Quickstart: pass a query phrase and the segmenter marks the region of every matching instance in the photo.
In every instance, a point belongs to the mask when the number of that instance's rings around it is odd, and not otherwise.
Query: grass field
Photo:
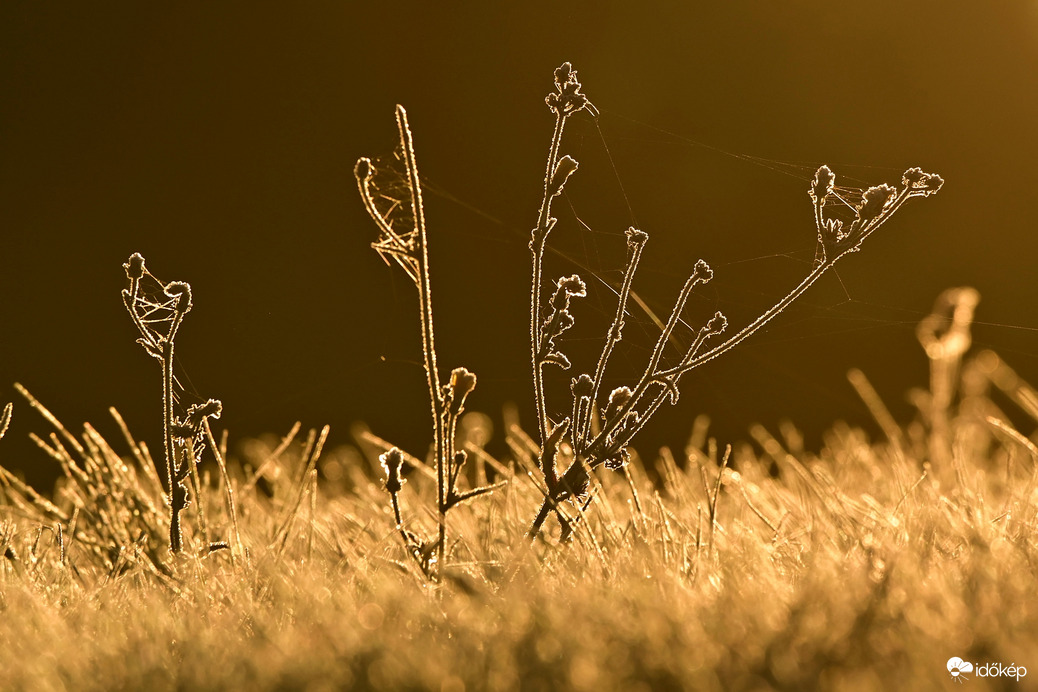
[[[888,420],[860,373],[851,377],[889,434],[881,443],[844,424],[835,425],[818,454],[803,449],[794,428],[751,430],[757,445],[736,445],[728,464],[700,421],[685,451],[636,455],[624,473],[602,472],[591,485],[595,499],[579,517],[570,541],[560,542],[557,522],[531,544],[525,532],[544,496],[531,479],[536,445],[515,426],[508,431],[511,458],[494,459],[482,451],[486,417],[473,413],[462,427],[462,442],[476,461],[471,481],[505,480],[505,488],[449,514],[449,544],[440,580],[428,580],[406,553],[379,477],[378,455],[387,445],[359,428],[358,446],[320,452],[321,432],[252,441],[223,474],[211,461],[201,467],[185,517],[185,552],[175,558],[167,551],[168,513],[148,448],[130,438],[106,442],[88,426],[78,437],[60,428],[39,443],[65,472],[50,503],[5,472],[0,515],[0,668],[4,690],[266,689],[507,690],[945,689],[956,683],[946,665],[955,656],[979,667],[959,677],[971,689],[1035,689],[1034,674],[994,678],[978,675],[980,663],[1013,664],[1015,673],[1038,666],[1038,608],[1034,596],[1038,541],[1038,450],[1004,420],[1033,409],[1035,393],[990,351],[959,367],[935,357],[934,390],[959,382],[959,396],[943,411],[932,393],[919,393],[920,419],[900,427]],[[405,523],[418,533],[436,533],[434,470],[414,459],[400,499]],[[19,405],[15,415],[33,415],[29,406]]]

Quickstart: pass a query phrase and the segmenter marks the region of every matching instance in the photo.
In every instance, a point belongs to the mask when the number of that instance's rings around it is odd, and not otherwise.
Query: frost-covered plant
[[[553,365],[569,370],[571,362],[559,349],[555,340],[574,324],[570,299],[586,296],[585,285],[577,274],[560,279],[546,306],[543,300],[542,266],[547,237],[558,221],[551,216],[551,205],[579,165],[570,155],[559,155],[567,118],[585,110],[597,118],[597,111],[586,96],[570,62],[554,70],[555,89],[545,100],[555,119],[539,213],[530,244],[533,257],[530,330],[535,404],[541,444],[540,466],[548,493],[528,533],[537,535],[552,510],[565,500],[586,496],[591,472],[598,467],[619,468],[628,460],[627,445],[665,401],[677,403],[680,379],[685,373],[725,353],[765,325],[799,297],[841,258],[860,249],[862,242],[892,216],[909,198],[930,196],[943,185],[943,178],[912,167],[903,174],[901,189],[883,183],[858,193],[850,189],[837,189],[833,172],[825,165],[818,169],[808,191],[813,203],[817,237],[816,259],[809,274],[789,293],[737,333],[704,351],[705,343],[727,331],[727,319],[719,311],[699,329],[679,362],[664,366],[661,358],[694,288],[709,281],[714,273],[702,259],[697,261],[674,306],[637,384],[613,389],[603,403],[601,387],[606,367],[615,346],[621,339],[627,300],[648,234],[636,228],[627,229],[627,261],[615,316],[607,332],[594,375],[582,374],[572,380],[572,414],[555,423],[548,416],[544,390],[544,366]],[[855,216],[848,224],[825,213],[829,202],[842,203]],[[570,464],[563,470],[558,467],[562,449]]]
[[[174,341],[185,316],[192,306],[192,294],[189,284],[177,281],[163,282],[146,270],[144,257],[135,252],[124,265],[130,286],[122,291],[123,301],[141,336],[136,341],[161,364],[163,388],[163,420],[167,499],[170,511],[170,552],[181,553],[183,544],[179,513],[189,505],[186,482],[203,451],[207,418],[220,418],[222,403],[214,399],[190,405],[186,404],[183,390],[174,376]]]
[[[386,474],[385,486],[390,495],[397,527],[406,546],[428,578],[437,577],[443,570],[447,514],[456,505],[491,491],[498,485],[489,485],[462,491],[458,489],[458,482],[467,461],[466,451],[456,449],[456,427],[467,397],[476,386],[476,376],[464,367],[454,368],[446,385],[441,384],[436,358],[427,239],[421,188],[411,133],[404,108],[397,105],[396,116],[400,139],[399,148],[392,160],[375,162],[365,157],[358,160],[355,171],[361,197],[369,214],[380,230],[378,240],[371,245],[383,258],[392,257],[408,275],[417,288],[422,335],[424,363],[430,397],[437,481],[437,503],[438,535],[435,540],[426,540],[404,527],[399,498],[404,481],[401,470],[404,460],[402,451],[394,447],[380,457]]]

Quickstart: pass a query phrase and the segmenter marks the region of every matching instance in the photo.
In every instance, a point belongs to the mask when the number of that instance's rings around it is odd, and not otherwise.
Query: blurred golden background
[[[907,2],[676,3],[653,9],[606,3],[475,3],[446,9],[418,3],[222,3],[218,6],[4,2],[0,15],[0,404],[17,397],[9,384],[21,381],[72,429],[87,419],[114,440],[107,406],[117,406],[137,435],[157,446],[161,427],[159,369],[141,352],[119,296],[127,256],[138,250],[159,278],[191,282],[195,305],[178,338],[178,355],[198,394],[222,398],[232,439],[304,425],[332,424],[332,444],[348,442],[348,424],[359,419],[418,454],[431,439],[412,286],[369,248],[377,233],[359,201],[352,171],[357,157],[387,154],[395,144],[394,103],[408,107],[426,192],[440,368],[465,365],[480,377],[468,407],[499,417],[505,401],[518,404],[521,420],[532,421],[528,334],[529,249],[553,119],[544,104],[555,66],[571,60],[601,118],[577,117],[562,148],[582,163],[558,204],[548,277],[580,272],[591,288],[567,347],[577,366],[573,373],[553,372],[549,398],[563,415],[569,377],[593,367],[593,354],[614,306],[602,284],[619,278],[627,225],[636,224],[650,236],[634,289],[664,317],[696,259],[705,258],[717,273],[687,314],[693,322],[721,309],[736,329],[781,297],[808,271],[815,246],[808,183],[817,165],[828,162],[844,185],[895,183],[910,165],[939,173],[948,181],[939,196],[912,203],[766,331],[685,379],[680,404],[661,412],[634,446],[681,445],[696,414],[707,413],[721,442],[745,439],[748,424],[792,420],[814,440],[836,419],[872,425],[844,375],[850,366],[862,368],[900,419],[912,415],[903,393],[928,377],[913,330],[942,288],[971,284],[982,293],[974,344],[994,348],[1026,378],[1038,381],[1038,300],[1033,273],[1037,242],[1030,197],[1037,186],[1038,3]],[[41,479],[50,465],[25,437],[42,422],[16,401],[14,422],[0,449],[4,464]],[[650,320],[635,310],[609,374],[611,387],[637,377],[655,335]]]

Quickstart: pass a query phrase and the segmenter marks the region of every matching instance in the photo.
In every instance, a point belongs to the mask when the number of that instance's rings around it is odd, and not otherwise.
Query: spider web
[[[368,185],[376,208],[388,223],[396,235],[409,244],[414,241],[414,225],[415,221],[411,201],[411,190],[405,166],[402,148],[398,143],[392,152],[372,159],[374,173]]]
[[[175,312],[176,299],[168,297],[164,292],[167,285],[145,269],[139,283],[138,291],[133,304],[133,309],[150,333],[152,340],[156,341],[167,337],[172,326]]]
[[[815,257],[817,241],[813,221],[797,222],[792,247],[770,253],[717,260],[704,256],[715,271],[715,280],[695,291],[666,352],[672,359],[682,353],[707,315],[718,309],[730,317],[732,329],[739,329],[777,301],[810,270]],[[769,192],[758,193],[754,186],[741,178],[759,178],[762,171],[798,181],[797,191],[803,197],[804,219],[809,218],[809,203],[805,194],[818,168],[825,162],[780,160],[729,150],[606,110],[593,124],[594,133],[585,140],[596,139],[609,163],[632,222],[637,218],[612,151],[620,138],[607,138],[601,122],[608,119],[611,132],[623,124],[635,130],[630,143],[647,150],[646,156],[659,155],[660,150],[676,152],[680,168],[688,166],[679,160],[697,152],[696,179],[711,175],[710,167],[728,161],[727,170],[747,169],[747,175],[739,174],[730,184],[738,186],[747,205],[759,205]],[[796,319],[789,315],[754,338],[759,343],[775,343],[894,326],[913,326],[927,311],[907,311],[857,299],[840,275],[840,266],[831,271],[842,297],[818,299],[818,292],[797,302],[788,312],[799,313],[810,307],[811,317]],[[833,164],[839,183],[826,198],[825,216],[842,222],[846,229],[854,219],[866,188],[883,182],[900,183],[902,169],[858,164]],[[665,299],[634,300],[626,321],[635,325],[641,336],[641,345],[633,344],[636,367],[643,356],[635,352],[649,350],[673,305]],[[614,281],[601,280],[610,275],[594,268],[598,239],[610,234],[594,232],[571,202],[569,206],[574,219],[584,228],[591,250],[578,260],[615,294],[623,272],[613,272]],[[665,276],[656,257],[639,267],[639,275]],[[905,320],[863,314],[895,311],[911,315]],[[764,281],[749,278],[761,272],[787,275]],[[741,220],[725,218],[724,226],[737,228],[745,223]],[[797,329],[805,318],[811,322],[811,330]],[[674,274],[668,279],[682,281],[685,275]],[[864,306],[881,310],[860,310]]]
[[[659,256],[652,256],[654,228],[641,226],[613,151],[617,143],[632,144],[620,138],[607,137],[602,124],[612,131],[621,119],[636,132],[631,138],[636,146],[654,145],[671,150],[699,150],[800,181],[806,221],[791,249],[719,262],[706,258],[722,280],[697,289],[665,353],[671,359],[683,354],[698,328],[716,309],[737,311],[750,305],[762,312],[793,286],[778,280],[772,292],[731,293],[729,284],[719,291],[715,286],[724,283],[724,269],[745,265],[754,271],[765,262],[777,260],[810,270],[817,244],[806,191],[818,167],[825,162],[787,161],[729,151],[607,110],[598,118],[575,117],[563,148],[583,163],[580,178],[595,175],[597,194],[611,194],[621,200],[630,224],[650,233],[650,248],[640,264],[625,315],[624,340],[613,359],[629,361],[617,370],[638,372],[653,347],[673,305],[676,290],[642,295],[639,286],[667,281],[679,288],[691,266],[675,271],[660,267]],[[559,339],[564,349],[584,343],[600,345],[604,331],[615,314],[617,297],[623,277],[625,241],[623,224],[617,224],[615,214],[606,222],[593,220],[598,211],[567,189],[554,202],[553,215],[559,219],[558,229],[548,242],[548,253],[556,258],[553,267],[544,269],[546,278],[577,272],[588,282],[588,297],[582,300],[577,311],[596,314],[592,320],[577,320],[577,326]],[[839,184],[827,199],[826,216],[850,224],[866,187],[886,181],[900,182],[902,168],[834,164]],[[853,322],[830,328],[836,333],[893,324],[913,324],[926,313],[909,311],[906,320],[872,319],[841,309],[857,302],[834,269],[845,297],[834,305],[813,306],[834,318]],[[509,225],[422,176],[423,189],[462,206],[501,227],[526,244],[530,231]],[[612,191],[607,188],[608,174],[614,178]],[[861,171],[862,177],[847,174],[848,170]],[[808,338],[787,334],[780,338]],[[746,198],[753,200],[752,188]],[[550,282],[543,289],[550,293]]]
[[[139,283],[138,291],[132,307],[154,340],[167,337],[172,326],[175,314],[176,299],[168,296],[165,292],[169,282],[163,282],[145,268]],[[185,371],[181,362],[174,351],[173,384],[174,415],[181,418],[186,417],[188,407],[207,401],[197,393]]]
[[[694,260],[703,256],[715,271],[715,280],[696,288],[663,354],[662,368],[672,367],[684,354],[700,328],[716,309],[728,316],[731,336],[779,300],[812,270],[818,246],[808,190],[818,168],[825,163],[836,173],[836,185],[826,200],[824,216],[849,226],[867,188],[884,183],[899,186],[905,168],[835,160],[784,160],[729,150],[608,110],[593,118],[581,112],[567,126],[562,152],[579,160],[582,169],[554,201],[552,214],[559,221],[547,244],[543,290],[546,301],[554,289],[553,279],[577,272],[587,284],[587,295],[575,304],[576,325],[559,337],[558,345],[574,365],[568,372],[552,371],[545,381],[547,414],[556,422],[570,415],[570,378],[593,371],[608,327],[614,318],[625,265],[627,223],[651,235],[626,306],[622,341],[617,346],[602,380],[603,396],[613,388],[638,382]],[[767,388],[785,387],[808,407],[857,405],[858,399],[838,387],[804,378],[806,369],[882,365],[889,345],[916,346],[915,328],[929,313],[933,294],[901,297],[881,288],[885,264],[851,261],[833,267],[807,294],[744,345],[725,376],[745,374],[761,387],[739,394],[768,402]],[[433,245],[439,247],[442,232],[452,236],[455,254],[488,252],[495,264],[479,267],[480,286],[498,286],[494,269],[506,254],[525,265],[528,290],[530,234],[539,197],[537,179],[499,182],[517,191],[527,189],[529,203],[523,214],[502,216],[468,200],[480,198],[454,182],[445,187],[421,175],[425,205],[445,201],[456,208],[435,210]],[[666,207],[687,208],[684,185],[696,187],[720,161],[742,196],[734,205],[752,208],[765,198],[782,198],[782,231],[776,236],[766,216],[749,214],[723,219],[723,230],[739,231],[753,225],[753,242],[731,242],[722,254],[702,247],[694,257],[666,251],[668,229],[646,200],[661,199]],[[399,147],[374,160],[376,205],[400,236],[414,232],[409,187]],[[1038,327],[974,320],[973,351],[986,348],[1036,364],[1036,350],[1020,341],[1038,332]],[[756,412],[768,403],[741,403],[705,369],[697,372],[690,396],[702,398],[699,410],[728,414],[738,422],[743,407]],[[673,156],[686,177],[645,193],[636,185],[665,176],[670,170],[656,164],[659,149]],[[523,319],[522,284],[508,286],[509,316]],[[412,292],[400,290],[398,271],[387,272],[395,301],[411,309]],[[527,375],[486,375],[499,387],[529,386]],[[515,340],[517,331],[486,323],[491,340]],[[422,363],[400,353],[379,361],[422,369]],[[440,214],[461,209],[481,219],[477,222],[461,213],[453,223],[443,224]],[[876,383],[895,377],[902,388],[904,372],[893,375],[879,366]],[[707,203],[686,217],[700,229],[700,212],[711,213]],[[747,284],[728,277],[747,273],[767,277]],[[673,421],[688,413],[669,408],[659,418]],[[663,437],[680,428],[663,423],[652,433]],[[529,154],[542,164],[548,142]],[[599,213],[602,198],[614,198],[609,213]],[[849,348],[850,358],[823,355]],[[382,353],[395,349],[387,338]],[[485,315],[501,315],[493,306]],[[505,401],[515,401],[515,388]]]
[[[826,199],[825,216],[850,225],[866,188],[886,182],[899,185],[904,168],[857,163],[783,160],[733,151],[604,109],[598,119],[579,114],[567,131],[564,152],[573,154],[582,165],[578,186],[594,174],[597,196],[611,195],[621,201],[630,224],[650,233],[650,246],[639,267],[624,318],[623,340],[614,353],[604,385],[627,384],[640,373],[673,306],[674,297],[690,268],[668,269],[653,252],[655,228],[640,225],[627,182],[637,174],[622,173],[612,151],[622,144],[651,150],[651,144],[687,157],[696,151],[708,167],[711,161],[727,160],[735,170],[743,166],[749,179],[772,176],[795,180],[805,210],[789,246],[770,253],[731,257],[721,262],[705,257],[718,276],[713,283],[697,288],[664,354],[664,365],[683,355],[698,329],[716,309],[727,314],[735,330],[775,303],[809,271],[815,258],[816,240],[807,191],[818,167],[825,162],[837,173],[837,185]],[[560,338],[561,350],[573,356],[574,370],[554,379],[568,387],[569,378],[592,368],[606,330],[615,313],[625,262],[624,223],[617,223],[616,213],[604,221],[596,218],[598,199],[582,199],[568,188],[554,202],[552,214],[560,220],[547,245],[551,267],[546,263],[544,292],[550,296],[553,278],[576,272],[586,280],[589,295],[577,305],[577,325]],[[868,333],[892,329],[910,333],[930,309],[886,304],[862,297],[858,287],[846,284],[839,265],[829,272],[826,289],[820,287],[796,303],[786,316],[754,338],[757,344],[776,344]],[[400,232],[411,231],[410,194],[399,152],[376,160],[375,165],[384,178],[377,182],[386,202],[401,221]],[[490,239],[526,246],[530,239],[529,226],[508,223],[422,175],[422,190],[466,209],[506,232]],[[725,277],[742,271],[786,274],[752,289]],[[663,282],[673,284],[674,290],[641,293],[643,285]],[[974,321],[974,325],[1034,331],[1038,328]],[[752,185],[745,185],[745,203],[752,206],[759,197]],[[633,132],[628,139],[610,134],[619,130]],[[558,410],[551,412],[557,418],[569,412]],[[478,233],[482,243],[487,241],[487,233]],[[976,346],[986,345],[974,336]]]

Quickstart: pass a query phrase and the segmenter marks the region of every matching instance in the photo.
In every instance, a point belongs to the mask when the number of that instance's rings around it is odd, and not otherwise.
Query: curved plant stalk
[[[175,338],[185,316],[192,306],[191,288],[187,283],[175,281],[164,284],[146,270],[144,257],[135,252],[124,265],[130,287],[122,291],[123,302],[141,336],[137,341],[161,365],[163,389],[163,425],[167,499],[170,507],[170,551],[177,555],[183,548],[180,514],[189,504],[186,484],[193,462],[199,460],[204,446],[203,422],[208,418],[220,418],[222,404],[214,399],[187,407],[182,404],[182,394],[173,372]],[[151,296],[141,286],[145,277],[156,284],[161,294]]]
[[[844,256],[859,251],[864,240],[888,220],[908,199],[935,194],[943,184],[943,178],[914,167],[904,173],[900,190],[885,184],[865,189],[858,204],[852,207],[855,218],[846,228],[841,220],[828,218],[824,210],[828,199],[842,199],[835,191],[835,176],[827,166],[819,167],[808,191],[813,203],[817,238],[816,259],[811,271],[793,290],[731,337],[703,352],[706,341],[727,331],[727,319],[719,311],[699,330],[679,363],[667,367],[661,364],[664,348],[673,335],[693,289],[711,279],[714,272],[700,259],[683,287],[642,374],[633,388],[624,386],[612,390],[606,402],[600,403],[600,390],[609,357],[622,336],[623,317],[635,272],[648,235],[637,229],[628,229],[628,258],[615,316],[607,333],[594,375],[582,374],[572,380],[572,414],[554,426],[548,418],[544,395],[542,366],[551,363],[568,370],[570,362],[553,341],[573,324],[569,299],[585,296],[583,281],[576,275],[561,279],[550,302],[553,312],[542,321],[541,267],[546,238],[557,221],[550,216],[550,203],[579,165],[569,156],[558,158],[566,117],[589,106],[570,63],[565,63],[555,71],[555,90],[546,100],[556,119],[550,149],[541,208],[530,246],[534,255],[531,318],[531,348],[534,366],[534,390],[541,444],[541,465],[548,493],[528,532],[535,537],[554,508],[558,512],[559,502],[586,495],[591,471],[599,467],[621,468],[627,461],[627,445],[665,401],[678,402],[680,381],[685,373],[728,352],[780,314]],[[555,466],[566,441],[574,458],[562,474]],[[601,421],[600,431],[591,437],[592,421]]]
[[[400,471],[404,456],[396,447],[379,457],[386,472],[386,488],[390,495],[397,527],[406,546],[428,578],[438,577],[444,566],[447,514],[455,505],[491,491],[499,486],[486,486],[460,493],[456,486],[466,461],[466,452],[455,450],[455,434],[458,420],[464,409],[464,400],[476,385],[476,376],[463,367],[454,369],[447,384],[441,385],[436,360],[427,239],[421,188],[411,133],[405,109],[397,105],[396,115],[408,200],[391,199],[380,190],[376,178],[379,172],[373,162],[365,157],[358,160],[355,170],[360,195],[367,211],[380,230],[379,239],[371,245],[383,258],[391,257],[398,263],[415,285],[418,293],[425,372],[429,391],[437,474],[438,537],[435,541],[425,541],[404,527],[398,496],[404,482]],[[411,227],[401,232],[394,228],[392,211],[405,203],[410,209]]]

